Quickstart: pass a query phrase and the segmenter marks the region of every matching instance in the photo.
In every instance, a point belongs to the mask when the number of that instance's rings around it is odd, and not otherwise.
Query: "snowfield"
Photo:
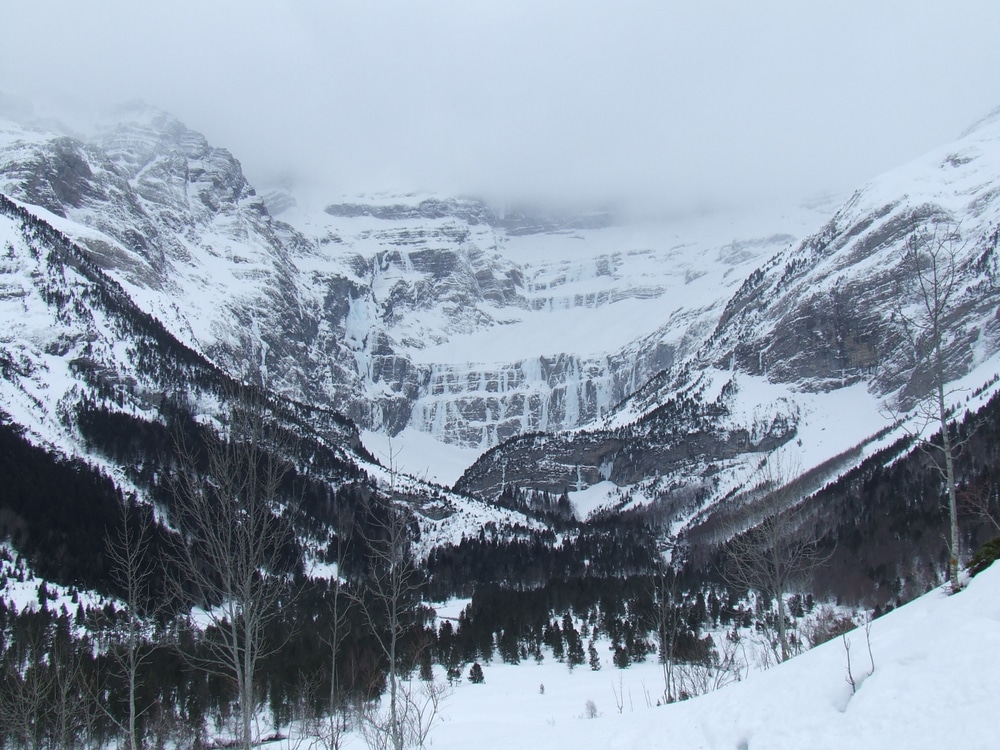
[[[869,677],[871,667],[863,628],[847,634],[856,693],[848,683],[845,643],[837,638],[766,672],[751,672],[747,679],[700,697],[663,707],[654,705],[663,685],[659,667],[653,660],[621,671],[611,665],[610,655],[602,650],[603,669],[593,672],[585,665],[572,670],[548,657],[539,665],[529,661],[516,666],[495,663],[484,666],[485,683],[476,686],[464,679],[447,699],[429,743],[436,750],[582,749],[633,750],[803,750],[879,748],[988,750],[999,746],[996,721],[997,676],[1000,672],[1000,565],[995,565],[972,580],[967,589],[952,597],[940,588],[872,622],[870,634],[875,670]],[[586,719],[587,702],[592,701],[599,715]],[[620,714],[615,693],[623,696]],[[356,737],[350,747],[363,746]]]

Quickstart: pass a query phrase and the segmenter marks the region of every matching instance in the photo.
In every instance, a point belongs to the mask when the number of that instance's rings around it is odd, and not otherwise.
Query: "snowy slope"
[[[647,696],[656,694],[663,682],[657,664],[637,664],[622,672],[608,665],[596,673],[582,666],[571,672],[550,658],[540,665],[486,665],[483,685],[460,684],[446,703],[432,736],[434,748],[580,748],[690,750],[732,750],[740,748],[765,748],[769,750],[895,748],[938,750],[945,747],[987,750],[997,746],[994,710],[997,672],[1000,666],[1000,568],[995,565],[975,578],[967,589],[954,597],[937,590],[872,622],[870,643],[876,669],[872,675],[863,629],[848,634],[856,693],[847,682],[846,651],[839,638],[763,673],[750,672],[747,679],[704,696],[664,707],[647,707]],[[600,715],[593,719],[584,718],[586,701],[593,701]],[[617,710],[614,690],[625,696],[621,714]]]
[[[959,377],[996,353],[1000,334],[994,315],[997,298],[997,229],[1000,224],[1000,117],[994,114],[959,140],[879,177],[857,191],[819,232],[775,257],[757,271],[731,301],[699,359],[734,365],[778,382],[815,381],[823,389],[837,388],[839,382],[876,375],[875,390],[884,394],[905,384],[905,367],[892,367],[897,341],[888,337],[888,321],[897,305],[911,315],[917,305],[916,291],[903,266],[906,242],[912,235],[944,226],[956,230],[954,249],[960,284],[956,306],[963,315],[948,333],[952,375]]]
[[[79,424],[79,409],[96,404],[143,422],[165,422],[161,406],[169,397],[178,395],[204,417],[214,417],[227,407],[212,365],[171,337],[158,322],[143,313],[113,280],[85,260],[85,251],[30,212],[4,198],[0,206],[0,318],[5,322],[0,339],[0,417],[22,428],[29,441],[58,456],[83,459],[114,479],[120,489],[144,498],[144,490],[129,479],[132,468],[93,451]],[[432,548],[478,534],[488,524],[504,535],[511,529],[535,525],[521,514],[496,508],[393,472],[392,454],[375,456],[386,465],[373,464],[360,451],[356,427],[337,416],[312,413],[294,426],[301,439],[318,439],[348,471],[329,469],[324,478],[335,487],[346,473],[368,478],[412,507],[421,529],[419,552],[425,556]],[[298,407],[290,405],[286,417],[295,418]]]
[[[984,401],[966,402],[971,392],[993,381],[1000,368],[1000,282],[997,254],[1000,233],[1000,116],[994,113],[957,141],[875,179],[855,193],[818,232],[773,254],[747,273],[724,307],[714,309],[713,329],[691,328],[702,335],[673,366],[641,386],[594,426],[536,444],[530,439],[514,440],[483,456],[459,481],[462,488],[491,498],[507,482],[557,491],[568,487],[581,515],[601,509],[623,509],[659,500],[667,504],[678,531],[705,509],[742,489],[767,455],[802,472],[824,466],[818,485],[833,479],[902,434],[902,430],[884,433],[898,416],[911,410],[930,389],[926,370],[912,357],[899,321],[899,309],[911,315],[919,309],[915,282],[902,263],[911,236],[957,228],[955,263],[959,290],[943,338],[950,404],[960,409],[980,407]]]
[[[72,263],[71,257],[60,257],[51,248],[51,243],[32,235],[16,217],[6,213],[0,216],[0,244],[4,249],[0,265],[0,316],[5,321],[2,336],[0,392],[0,407],[17,423],[28,429],[35,442],[72,456],[83,450],[68,417],[80,394],[91,390],[95,379],[124,397],[121,408],[139,413],[151,407],[142,400],[145,389],[157,387],[147,373],[140,373],[131,361],[130,343],[121,336],[122,322],[104,306],[79,304],[93,294],[96,285]]]

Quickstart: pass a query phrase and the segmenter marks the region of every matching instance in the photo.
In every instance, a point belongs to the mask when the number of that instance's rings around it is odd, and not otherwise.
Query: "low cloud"
[[[297,179],[332,195],[377,190],[427,190],[495,195],[496,199],[613,202],[679,211],[850,188],[957,135],[1000,101],[1000,68],[995,61],[995,30],[1000,27],[1000,7],[988,2],[955,6],[929,2],[745,3],[575,2],[380,2],[352,3],[176,2],[157,4],[111,1],[93,4],[43,1],[20,4],[5,14],[5,43],[0,49],[0,90],[79,110],[139,99],[166,109],[238,156],[253,182]]]

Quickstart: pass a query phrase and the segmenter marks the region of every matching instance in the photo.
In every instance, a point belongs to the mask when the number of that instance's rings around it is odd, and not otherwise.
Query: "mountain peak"
[[[983,117],[975,122],[960,134],[960,138],[963,139],[971,135],[988,131],[1000,127],[1000,105],[999,105]]]

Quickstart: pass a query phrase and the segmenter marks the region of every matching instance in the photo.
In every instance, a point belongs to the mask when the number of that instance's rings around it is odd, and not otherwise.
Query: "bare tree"
[[[651,583],[652,619],[651,624],[656,633],[659,656],[664,685],[663,698],[664,703],[671,703],[676,699],[677,693],[674,681],[678,635],[681,624],[682,611],[679,593],[677,569],[677,556],[680,551],[673,539],[664,542],[660,549],[660,560]]]
[[[370,568],[364,592],[354,597],[387,663],[387,690],[388,706],[384,717],[365,716],[368,726],[378,723],[375,731],[384,735],[387,747],[400,750],[407,746],[407,730],[404,724],[407,709],[401,676],[402,641],[411,613],[418,601],[419,583],[412,557],[408,514],[405,509],[390,502],[383,508],[373,507],[369,515],[370,520],[369,529],[365,536],[370,558]]]
[[[427,682],[406,680],[399,683],[397,696],[395,725],[391,723],[390,715],[374,705],[369,705],[363,709],[360,725],[361,733],[370,750],[394,750],[398,748],[425,748],[435,719],[443,701],[450,689],[447,685],[437,682]]]
[[[176,555],[181,577],[176,586],[192,594],[211,626],[206,633],[204,658],[195,659],[201,667],[234,680],[239,703],[239,743],[248,750],[253,742],[253,722],[256,704],[255,681],[259,662],[281,644],[264,643],[267,626],[279,615],[278,606],[289,591],[287,579],[295,563],[289,553],[296,548],[293,528],[282,504],[282,486],[290,472],[291,437],[268,417],[268,403],[259,387],[242,386],[227,394],[230,407],[220,432],[207,431],[202,446],[178,439],[179,469],[174,475],[175,522],[183,538]]]
[[[959,493],[960,509],[965,512],[989,523],[995,534],[1000,534],[1000,492],[995,484],[991,482],[981,482],[971,486],[967,486]]]
[[[86,734],[91,724],[93,704],[86,686],[81,655],[74,645],[68,630],[46,625],[42,631],[32,634],[17,654],[7,653],[5,668],[0,675],[0,745],[5,746],[8,739],[13,741],[12,746],[31,749],[75,747],[90,739]]]
[[[846,675],[845,680],[850,686],[852,691],[852,695],[856,693],[859,687],[858,680],[853,673],[851,658],[851,643],[847,633],[842,633],[842,642],[845,650],[846,660]],[[874,675],[875,667],[870,635],[871,631],[871,620],[867,619],[864,630],[866,638],[867,651],[869,656],[870,666],[867,676]]]
[[[45,662],[29,665],[8,665],[0,679],[0,723],[4,740],[13,740],[13,746],[35,750],[45,746],[47,731],[44,721],[50,710],[49,697],[53,689],[54,673]]]
[[[138,698],[142,686],[141,670],[152,654],[154,648],[147,637],[147,620],[162,608],[153,601],[151,584],[154,573],[153,563],[148,556],[152,519],[151,512],[134,507],[131,500],[126,500],[122,507],[121,523],[114,538],[108,537],[107,550],[113,579],[123,593],[126,610],[125,624],[116,633],[118,640],[117,648],[110,649],[110,653],[125,683],[127,694],[128,715],[123,725],[105,708],[105,713],[114,720],[125,735],[127,750],[136,750],[142,746],[138,721],[153,705],[140,706]]]
[[[415,686],[409,675],[419,656],[420,647],[408,654],[403,653],[404,634],[414,622],[414,614],[419,604],[420,579],[413,555],[410,523],[411,515],[405,507],[395,502],[396,464],[398,453],[390,442],[387,458],[389,475],[388,502],[383,505],[372,504],[369,509],[367,530],[363,533],[368,556],[368,573],[362,592],[353,595],[387,664],[386,707],[370,703],[361,713],[361,728],[369,747],[397,750],[413,747],[423,747],[447,689],[431,680]]]
[[[930,455],[946,486],[949,515],[949,576],[953,591],[960,590],[959,564],[961,555],[956,480],[954,463],[966,439],[956,440],[949,430],[948,398],[953,394],[946,391],[947,379],[945,348],[947,329],[960,290],[957,263],[961,248],[958,228],[953,225],[940,225],[932,231],[912,234],[908,239],[903,267],[915,287],[916,311],[911,313],[903,308],[902,294],[896,311],[917,370],[923,370],[930,379],[931,392],[917,407],[921,422],[915,432],[921,446]],[[932,424],[939,429],[940,443],[925,436],[925,432]]]
[[[337,513],[335,531],[336,537],[336,571],[333,581],[332,598],[328,612],[329,632],[322,639],[329,650],[330,683],[325,717],[319,718],[313,725],[313,734],[325,750],[339,750],[342,744],[347,725],[339,681],[338,661],[342,644],[349,633],[348,610],[349,600],[343,588],[344,565],[346,558],[353,522],[347,513]]]
[[[778,654],[779,661],[786,661],[791,655],[788,633],[785,597],[806,574],[827,560],[829,555],[822,552],[814,535],[804,533],[794,507],[795,499],[792,481],[796,473],[772,458],[762,466],[756,491],[762,494],[765,502],[763,518],[749,529],[734,535],[726,545],[726,564],[724,575],[728,583],[735,588],[748,589],[762,594],[776,603],[776,622]]]

